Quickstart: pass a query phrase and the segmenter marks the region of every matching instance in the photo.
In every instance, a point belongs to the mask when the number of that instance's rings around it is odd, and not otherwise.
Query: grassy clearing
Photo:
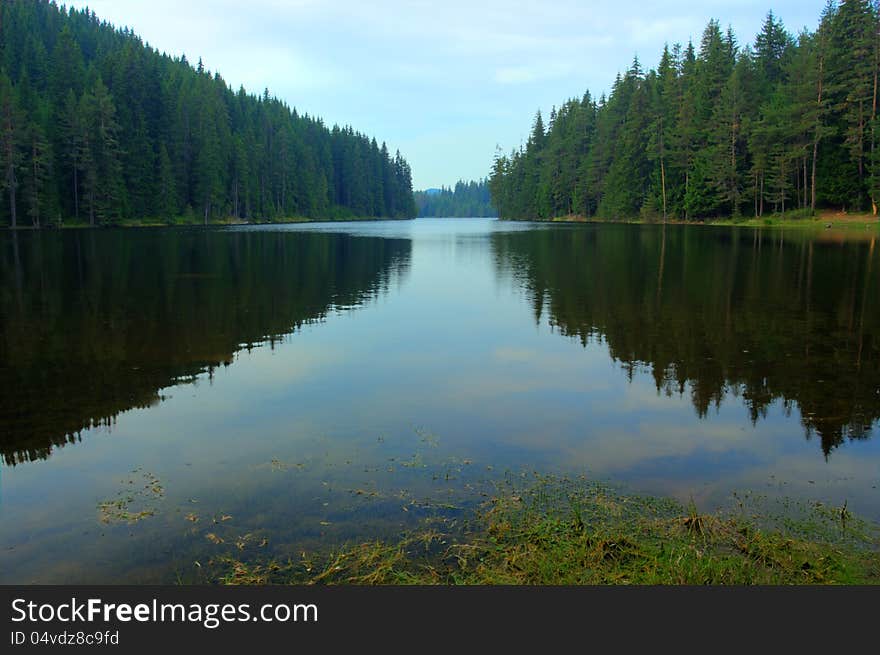
[[[809,210],[791,210],[784,213],[768,214],[760,218],[753,217],[736,219],[716,220],[706,220],[707,224],[728,225],[737,225],[747,227],[773,227],[819,229],[845,229],[849,228],[862,229],[877,228],[880,224],[879,218],[868,212],[856,212],[852,213],[829,210],[818,210],[815,216],[811,216]]]
[[[372,542],[347,546],[322,556],[302,553],[299,561],[247,563],[228,558],[217,562],[223,571],[219,581],[226,584],[410,584],[543,585],[670,584],[677,585],[731,584],[880,584],[880,559],[877,527],[854,518],[847,509],[818,505],[787,506],[779,516],[765,510],[756,514],[754,499],[739,498],[735,508],[727,513],[701,514],[672,500],[627,495],[587,481],[539,477],[523,490],[507,482],[490,501],[477,512],[466,528],[454,534],[431,527],[404,536],[395,542]]]

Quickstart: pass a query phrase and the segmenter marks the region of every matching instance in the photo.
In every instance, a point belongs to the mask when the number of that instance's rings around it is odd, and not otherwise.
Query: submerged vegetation
[[[869,0],[830,0],[821,16],[817,30],[794,35],[770,12],[752,46],[741,46],[730,28],[724,31],[716,19],[709,22],[698,45],[664,47],[657,69],[645,70],[637,58],[623,75],[617,75],[609,95],[596,99],[588,92],[553,109],[546,124],[539,111],[525,146],[496,158],[490,179],[491,196],[503,219],[549,219],[560,216],[598,217],[607,219],[694,220],[756,216],[796,209],[814,213],[819,207],[876,212],[880,189],[877,76],[880,65],[877,5]]]
[[[106,524],[123,522],[133,524],[156,514],[156,503],[164,497],[165,493],[161,482],[155,474],[138,468],[131,471],[131,475],[121,483],[121,488],[114,498],[98,503],[99,518],[101,523]]]
[[[227,584],[504,584],[880,584],[879,527],[854,518],[846,508],[785,503],[777,515],[764,499],[738,495],[730,511],[701,515],[692,504],[687,508],[672,500],[630,495],[603,485],[575,479],[538,476],[523,487],[508,480],[475,514],[465,529],[451,532],[433,522],[394,541],[376,541],[346,546],[321,556],[302,553],[299,561],[248,563],[226,556],[215,562],[223,572],[218,581]]]

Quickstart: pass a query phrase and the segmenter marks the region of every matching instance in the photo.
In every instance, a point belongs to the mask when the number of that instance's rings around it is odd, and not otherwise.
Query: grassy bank
[[[298,561],[250,563],[227,559],[217,562],[222,570],[219,581],[226,584],[466,584],[471,585],[702,584],[880,584],[880,559],[877,527],[854,518],[845,507],[786,504],[783,512],[757,511],[753,498],[740,497],[730,511],[704,515],[670,500],[621,494],[609,488],[579,480],[539,478],[526,489],[503,488],[473,516],[465,529],[454,533],[434,524],[390,542],[380,541],[351,545],[323,555],[303,553]]]
[[[786,227],[817,229],[840,228],[854,228],[863,229],[880,227],[880,219],[869,212],[857,212],[851,213],[832,210],[819,210],[814,217],[804,210],[793,210],[784,213],[768,214],[761,217],[717,218],[708,217],[689,221],[670,219],[666,224],[681,225],[710,225],[756,227]],[[662,217],[643,218],[618,219],[598,216],[588,217],[574,215],[550,218],[548,222],[615,223],[646,224],[662,224]]]

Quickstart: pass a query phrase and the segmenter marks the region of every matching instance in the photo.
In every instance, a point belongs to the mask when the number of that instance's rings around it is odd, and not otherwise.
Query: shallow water
[[[867,518],[880,521],[880,446],[874,436],[880,416],[880,256],[876,229],[810,232],[691,226],[557,225],[457,219],[419,219],[415,221],[179,230],[121,230],[0,234],[0,582],[164,582],[200,580],[217,557],[286,558],[348,540],[391,535],[441,514],[452,522],[500,477],[532,472],[585,475],[646,493],[668,494],[708,509],[726,504],[735,490],[840,504]]]

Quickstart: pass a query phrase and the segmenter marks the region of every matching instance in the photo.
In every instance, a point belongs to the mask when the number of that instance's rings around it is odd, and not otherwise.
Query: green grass
[[[816,216],[811,216],[808,210],[792,210],[782,213],[768,214],[760,218],[752,217],[743,217],[736,219],[707,219],[704,223],[714,225],[735,225],[747,227],[773,227],[819,229],[836,228],[858,228],[863,229],[880,225],[877,217],[867,213],[840,214],[835,212],[825,211],[817,212]]]
[[[247,563],[228,558],[216,562],[221,568],[221,584],[346,584],[589,585],[628,584],[652,585],[761,584],[880,584],[877,526],[860,521],[843,508],[787,503],[780,514],[758,513],[740,498],[733,511],[703,514],[672,500],[622,494],[608,487],[576,480],[539,477],[524,490],[507,485],[473,516],[468,528],[453,534],[430,528],[404,535],[398,541],[352,544],[322,555],[302,553],[298,561]]]
[[[666,222],[670,224],[735,226],[750,227],[790,227],[814,229],[823,229],[829,226],[836,228],[846,227],[863,229],[880,226],[880,220],[869,212],[840,213],[830,210],[817,210],[816,215],[811,217],[809,210],[797,209],[779,213],[768,213],[761,217],[747,216],[719,218],[707,217],[685,221],[671,218]],[[653,215],[618,219],[594,216],[589,218],[575,216],[555,217],[547,220],[554,222],[626,223],[639,224],[659,224],[663,222],[661,216]]]

